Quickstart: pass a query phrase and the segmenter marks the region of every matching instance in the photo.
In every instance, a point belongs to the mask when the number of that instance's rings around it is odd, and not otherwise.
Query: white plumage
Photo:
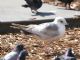
[[[29,25],[25,27],[20,26],[22,25],[12,24],[13,25],[20,28],[21,29],[27,32],[29,32],[38,36],[43,39],[48,40],[53,40],[60,37],[64,35],[65,31],[65,25],[67,25],[67,24],[66,20],[62,17],[56,17],[54,21],[52,22],[44,23],[37,25]]]

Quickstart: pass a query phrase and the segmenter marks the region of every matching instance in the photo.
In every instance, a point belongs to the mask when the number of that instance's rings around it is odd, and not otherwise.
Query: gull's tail
[[[15,29],[19,29],[28,28],[28,26],[19,24],[14,23],[10,24],[13,26],[9,26]]]
[[[12,26],[9,26],[15,29],[19,29],[26,32],[32,33],[32,29],[36,26],[38,25],[24,25],[13,23],[12,22]]]

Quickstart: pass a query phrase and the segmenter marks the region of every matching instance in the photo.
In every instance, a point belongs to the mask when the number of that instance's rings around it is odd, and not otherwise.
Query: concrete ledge
[[[26,3],[25,2],[24,0],[0,0],[0,23],[6,23],[19,22],[31,22],[35,21],[33,22],[39,21],[43,21],[43,23],[45,19],[45,21],[49,20],[53,20],[55,17],[60,16],[64,17],[65,18],[74,18],[76,14],[77,15],[80,15],[80,11],[69,10],[65,10],[64,7],[59,7],[47,4],[43,4],[41,8],[38,10],[40,13],[36,15],[33,15],[31,12],[30,8],[25,8],[21,6]]]
[[[11,23],[16,23],[28,25],[26,24],[37,24],[46,22],[50,22],[54,20],[56,18],[54,17],[61,16],[65,18],[66,18],[67,22],[68,20],[69,26],[67,27],[79,27],[80,25],[80,17],[77,18],[75,15],[76,15],[80,16],[80,11],[69,10],[65,10],[64,7],[59,7],[47,4],[43,4],[41,8],[38,10],[40,13],[36,15],[32,14],[30,8],[25,8],[21,6],[26,3],[25,2],[24,0],[0,0],[0,25],[1,29],[0,27],[0,32],[8,31],[12,31],[13,29],[8,26],[11,26]]]

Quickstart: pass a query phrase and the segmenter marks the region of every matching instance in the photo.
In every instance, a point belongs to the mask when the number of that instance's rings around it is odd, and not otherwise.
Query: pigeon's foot
[[[37,14],[39,12],[36,10],[31,10],[33,14]]]

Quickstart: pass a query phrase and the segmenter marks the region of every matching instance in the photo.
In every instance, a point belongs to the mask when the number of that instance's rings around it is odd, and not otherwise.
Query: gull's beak
[[[66,21],[65,25],[69,25]]]
[[[65,25],[69,25],[67,21],[64,22]]]

